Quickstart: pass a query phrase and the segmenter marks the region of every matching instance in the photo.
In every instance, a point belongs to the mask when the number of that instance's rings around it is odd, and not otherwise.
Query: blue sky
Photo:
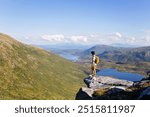
[[[148,45],[148,42],[150,42],[150,0],[0,0],[0,32],[4,33],[9,34],[26,43],[44,44],[53,43],[88,43],[86,44],[92,43],[96,44],[98,43],[107,44],[120,43],[124,42],[126,44]]]

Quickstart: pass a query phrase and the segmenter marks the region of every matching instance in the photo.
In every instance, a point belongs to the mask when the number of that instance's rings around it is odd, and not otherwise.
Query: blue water
[[[125,80],[134,81],[138,81],[142,79],[143,78],[145,77],[139,74],[132,73],[126,72],[122,72],[115,70],[117,69],[113,69],[107,68],[109,69],[103,69],[97,72],[97,75],[100,76],[100,75],[103,76],[110,76],[121,79]]]
[[[58,55],[60,55],[60,56],[66,59],[73,61],[77,61],[78,60],[78,56],[77,56],[70,54],[66,53],[62,53]]]

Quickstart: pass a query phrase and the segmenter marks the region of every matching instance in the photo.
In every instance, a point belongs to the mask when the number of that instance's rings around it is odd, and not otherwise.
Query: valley
[[[101,61],[102,62],[98,65],[98,69],[110,68],[114,68],[120,71],[126,71],[134,73],[138,73],[144,75],[146,75],[146,71],[148,71],[150,67],[150,57],[149,53],[150,51],[150,47],[127,47],[117,47],[105,45],[97,45],[90,48],[84,50],[82,49],[61,49],[63,50],[56,49],[51,51],[58,53],[56,54],[61,55],[64,53],[66,53],[78,59],[72,60],[75,62],[79,64],[81,64],[87,68],[90,73],[91,52],[92,50],[96,51],[96,54],[100,57]],[[71,57],[70,60],[72,61]],[[68,57],[67,59],[69,59]]]

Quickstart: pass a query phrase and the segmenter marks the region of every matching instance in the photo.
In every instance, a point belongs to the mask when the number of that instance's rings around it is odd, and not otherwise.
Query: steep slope
[[[0,33],[0,99],[74,99],[76,93],[78,89],[82,84],[82,78],[86,76],[82,70],[80,69],[81,67],[58,56],[52,53],[45,51],[42,49],[29,46],[21,43],[15,40],[7,35],[3,34]]]

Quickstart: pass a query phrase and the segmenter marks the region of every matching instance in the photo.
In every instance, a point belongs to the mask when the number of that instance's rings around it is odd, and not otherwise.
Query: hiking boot
[[[90,75],[88,76],[91,78],[94,76]]]

